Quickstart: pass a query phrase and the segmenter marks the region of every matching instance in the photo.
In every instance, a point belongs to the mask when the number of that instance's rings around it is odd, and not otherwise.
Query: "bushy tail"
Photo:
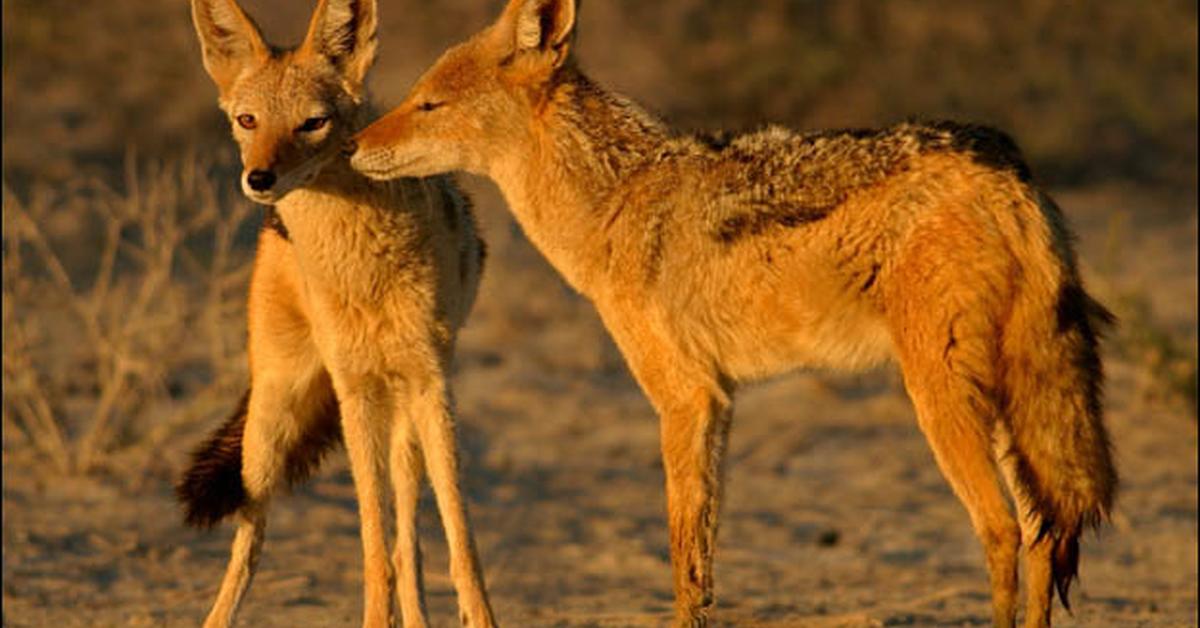
[[[246,391],[232,415],[205,441],[192,453],[190,465],[176,487],[176,494],[184,508],[185,522],[193,527],[209,528],[235,512],[246,504],[247,494],[242,478],[243,436],[247,418],[250,392]],[[331,399],[307,422],[303,433],[292,443],[281,462],[285,480],[290,486],[305,481],[318,466],[325,454],[340,442],[340,416],[335,399]]]
[[[1079,538],[1084,528],[1099,525],[1110,513],[1117,484],[1109,437],[1103,422],[1102,397],[1103,370],[1097,346],[1101,333],[1115,321],[1111,313],[1087,294],[1071,271],[1054,295],[1029,296],[1016,307],[1004,341],[1004,376],[1007,410],[1012,436],[1012,452],[1019,489],[1027,498],[1026,502],[1041,525],[1035,542],[1052,541],[1052,579],[1064,606],[1069,609],[1068,590],[1078,571]]]
[[[246,494],[242,478],[242,439],[247,416],[250,393],[248,389],[243,395],[234,412],[203,444],[193,451],[190,465],[176,487],[176,495],[184,507],[186,523],[191,526],[206,528],[211,527],[243,506],[246,500]]]

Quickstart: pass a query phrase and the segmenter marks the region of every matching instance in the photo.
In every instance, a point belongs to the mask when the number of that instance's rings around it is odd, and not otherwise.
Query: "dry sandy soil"
[[[507,626],[655,626],[670,618],[671,592],[656,421],[587,303],[572,294],[519,235],[490,187],[473,180],[493,255],[476,314],[463,335],[455,380],[471,512],[497,618]],[[893,368],[863,375],[799,374],[747,389],[737,405],[717,559],[717,625],[770,626],[986,625],[990,614],[983,558],[964,511],[937,472]],[[173,442],[147,477],[49,478],[24,452],[6,452],[3,469],[3,613],[9,626],[197,625],[207,611],[227,557],[230,527],[203,534],[183,527],[169,486],[194,440]],[[1061,626],[1179,626],[1197,623],[1197,422],[1188,407],[1146,400],[1143,370],[1131,362],[1110,358],[1109,420],[1124,482],[1113,524],[1084,540],[1081,580],[1074,590],[1074,615],[1055,610]],[[338,452],[311,483],[276,501],[260,571],[243,609],[244,626],[346,626],[358,623],[361,611],[361,560],[354,495],[343,452]],[[1167,328],[1195,342],[1197,225],[1195,201],[1170,204],[1112,191],[1059,194],[1080,233],[1083,258],[1101,296],[1142,290]],[[431,498],[422,499],[421,526],[432,624],[453,626],[455,598],[446,570],[446,550]]]

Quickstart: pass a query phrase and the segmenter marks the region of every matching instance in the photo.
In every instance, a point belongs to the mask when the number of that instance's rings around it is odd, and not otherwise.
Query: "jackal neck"
[[[516,218],[535,245],[574,288],[591,296],[597,275],[604,270],[612,244],[603,227],[606,202],[622,182],[653,161],[671,134],[664,124],[624,97],[605,91],[573,67],[567,65],[556,74],[544,99],[535,106],[527,138],[514,153],[501,160],[491,174],[501,189]]]
[[[428,197],[419,181],[410,179],[387,181],[374,181],[353,170],[343,157],[335,157],[322,167],[312,181],[292,191],[274,206],[284,226],[296,245],[303,248],[311,247],[315,241],[331,242],[362,236],[370,240],[395,237],[389,230],[390,224],[408,214],[421,218],[428,213]]]
[[[542,116],[550,138],[556,140],[561,154],[569,159],[565,163],[577,166],[580,175],[607,189],[648,163],[672,134],[665,124],[625,97],[605,90],[571,66],[557,74]]]

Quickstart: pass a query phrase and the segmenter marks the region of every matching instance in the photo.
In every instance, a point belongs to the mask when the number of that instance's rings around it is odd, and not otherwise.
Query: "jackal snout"
[[[270,190],[276,180],[276,176],[273,171],[256,169],[250,171],[246,176],[247,185],[253,190],[257,192],[264,192]]]

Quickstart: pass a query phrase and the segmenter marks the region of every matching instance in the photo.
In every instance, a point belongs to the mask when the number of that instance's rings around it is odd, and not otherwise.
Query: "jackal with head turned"
[[[394,110],[363,131],[346,148],[354,168],[378,179],[466,170],[493,178],[530,239],[571,284],[592,300],[660,417],[678,624],[704,625],[713,604],[712,563],[732,398],[737,385],[799,367],[857,368],[895,359],[939,467],[964,505],[986,552],[996,626],[1012,626],[1016,622],[1018,554],[1023,545],[1026,564],[1026,625],[1047,626],[1055,587],[1064,602],[1077,569],[1079,536],[1110,513],[1117,480],[1101,410],[1102,373],[1096,338],[1111,316],[1083,290],[1063,213],[1034,183],[1017,147],[1006,135],[985,127],[952,123],[904,124],[880,130],[798,133],[775,127],[726,140],[676,134],[631,102],[599,87],[579,70],[571,53],[576,11],[575,0],[511,0],[496,23],[444,54]]]
[[[454,424],[447,380],[457,330],[463,325],[477,293],[484,253],[468,200],[447,177],[374,182],[354,172],[339,151],[344,141],[368,119],[363,78],[375,55],[375,0],[319,0],[303,43],[294,50],[271,49],[235,0],[191,0],[205,67],[219,88],[221,106],[230,119],[243,162],[242,188],[249,199],[272,206],[259,239],[248,308],[251,387],[239,410],[198,450],[177,489],[190,523],[209,527],[232,513],[238,520],[230,563],[205,626],[229,626],[254,573],[263,538],[269,501],[279,485],[302,481],[340,437],[348,450],[358,502],[364,557],[364,626],[393,625],[396,587],[405,627],[426,625],[415,514],[423,471],[429,474],[449,543],[452,574],[463,622],[475,627],[494,625],[459,484]],[[394,494],[396,514],[395,554],[389,559],[385,535],[388,492]]]

